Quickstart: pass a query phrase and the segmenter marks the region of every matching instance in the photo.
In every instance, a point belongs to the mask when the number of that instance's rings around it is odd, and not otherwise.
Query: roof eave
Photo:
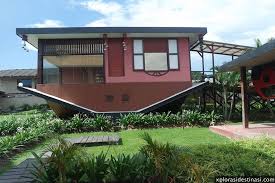
[[[206,27],[65,27],[59,28],[61,27],[57,28],[17,28],[16,30],[16,34],[21,37],[26,34],[65,34],[84,33],[193,33],[197,34],[204,35],[208,32]]]
[[[260,47],[253,50],[249,51],[243,55],[237,58],[232,61],[220,66],[220,70],[224,72],[225,71],[235,71],[239,70],[240,67],[247,67],[248,69],[255,66],[264,64],[275,61],[275,57],[267,57],[267,59],[264,58],[265,56],[269,54],[274,54],[275,56],[275,40],[274,40],[267,43]]]

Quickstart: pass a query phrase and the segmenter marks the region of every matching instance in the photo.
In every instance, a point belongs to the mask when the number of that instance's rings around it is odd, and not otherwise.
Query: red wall
[[[147,74],[143,71],[133,71],[133,42],[132,38],[126,38],[126,49],[123,53],[124,59],[124,76],[118,77],[113,77],[105,74],[106,78],[105,79],[106,83],[114,83],[137,82],[182,82],[191,81],[190,64],[190,59],[189,42],[188,38],[178,38],[178,42],[179,64],[179,70],[175,71],[170,71],[166,74],[162,76],[152,76]],[[164,46],[164,40],[167,42],[167,39],[157,40],[155,39],[147,39],[149,40],[144,39],[145,44],[144,45],[146,50],[148,51],[152,49],[167,50],[167,46]],[[111,48],[110,45],[104,54],[105,58],[104,63],[108,65],[108,52],[110,52]],[[105,67],[105,73],[110,73],[109,72],[109,67]]]
[[[112,111],[132,111],[137,110],[143,108],[168,97],[181,91],[191,86],[191,82],[176,82],[162,83],[158,82],[152,83],[145,82],[141,83],[124,83],[102,84],[61,84],[63,85],[55,84],[38,84],[37,87],[38,90],[58,97],[63,99],[93,110],[101,112]],[[107,101],[106,96],[113,96],[113,101]],[[129,100],[124,102],[122,99],[124,95],[128,96]]]

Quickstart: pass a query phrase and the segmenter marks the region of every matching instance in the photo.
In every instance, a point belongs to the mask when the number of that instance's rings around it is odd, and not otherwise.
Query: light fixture
[[[107,36],[107,34],[103,34],[104,44],[103,42],[103,47],[104,51],[106,51],[108,47]]]
[[[23,43],[22,41],[23,45],[22,48],[27,52],[29,52],[29,50],[28,50],[26,45],[27,37],[28,36],[24,35],[23,34],[22,39]]]
[[[104,46],[104,50],[107,50],[108,46],[107,40],[105,38]]]
[[[18,84],[19,87],[23,87],[23,83],[21,82],[19,83]]]
[[[125,41],[124,42],[123,40],[122,45],[125,52],[127,50],[127,46]]]
[[[122,41],[123,50],[126,51],[127,49],[127,45],[126,41],[127,35],[125,32],[123,35],[123,43]]]

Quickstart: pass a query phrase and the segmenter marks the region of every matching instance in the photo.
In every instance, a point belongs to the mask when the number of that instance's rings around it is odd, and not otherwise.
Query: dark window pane
[[[20,79],[19,78],[18,83],[23,83],[24,88],[25,87],[29,87],[32,88],[32,80],[30,79]]]

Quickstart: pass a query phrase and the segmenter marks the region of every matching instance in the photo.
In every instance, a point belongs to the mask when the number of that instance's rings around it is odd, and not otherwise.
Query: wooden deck
[[[86,146],[99,145],[114,144],[118,144],[120,141],[120,137],[117,135],[113,135],[111,136],[87,136],[76,138],[66,138],[65,140],[73,144]]]
[[[0,176],[0,183],[27,183],[32,182],[33,178],[31,171],[34,169],[33,164],[35,164],[35,159],[31,158],[30,158],[21,163],[17,166],[12,168]],[[118,145],[121,139],[118,135],[112,135],[110,136],[88,136],[76,138],[70,138],[64,139],[67,141],[73,144],[84,146],[88,146],[109,145]],[[51,152],[47,152],[46,155],[49,156],[51,155]]]

